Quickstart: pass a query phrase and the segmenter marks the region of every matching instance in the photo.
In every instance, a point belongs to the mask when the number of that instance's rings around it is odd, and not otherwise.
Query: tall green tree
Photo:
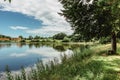
[[[59,0],[63,6],[64,9],[63,9],[61,13],[58,13],[61,15],[65,17],[66,19],[71,25],[74,30],[74,32],[81,35],[84,39],[85,40],[90,40],[94,38],[100,39],[98,38],[104,37],[111,36],[112,48],[113,53],[116,53],[116,36],[119,31],[120,25],[120,0]]]

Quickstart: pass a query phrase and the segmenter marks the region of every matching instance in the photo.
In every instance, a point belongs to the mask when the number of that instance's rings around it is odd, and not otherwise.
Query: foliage
[[[7,64],[6,69],[7,79],[9,80],[13,80],[13,75],[12,77],[11,72]]]
[[[111,42],[111,41],[110,37],[104,37],[100,38],[99,42],[102,44],[105,44]]]
[[[83,40],[81,36],[82,35],[77,34],[73,34],[71,37],[71,41],[75,42],[79,42]]]
[[[62,14],[71,25],[75,31],[75,33],[79,33],[77,34],[84,35],[82,36],[86,38],[84,39],[91,39],[95,37],[99,38],[101,37],[105,37],[110,35],[112,31],[117,31],[118,28],[119,30],[120,24],[120,15],[119,17],[120,12],[120,8],[116,6],[120,6],[120,1],[118,0],[94,0],[93,4],[88,6],[89,5],[82,5],[84,4],[79,2],[81,1],[77,0],[75,1],[73,0],[59,0],[62,4],[64,8],[60,14],[61,16]],[[115,25],[116,23],[116,27]]]
[[[88,40],[95,39],[93,38],[100,39],[98,38],[104,37],[111,36],[112,46],[112,50],[115,55],[116,51],[116,36],[119,31],[120,33],[120,0],[89,0],[94,2],[91,3],[93,4],[90,4],[84,5],[84,1],[87,1],[85,0],[59,0],[61,4],[62,4],[64,9],[63,9],[61,13],[58,13],[61,15],[65,17],[66,19],[71,25],[74,30],[74,33],[80,34],[83,38],[83,39]]]
[[[57,39],[60,40],[64,39],[65,36],[68,36],[64,33],[57,33],[59,34],[55,34],[53,37],[53,39]]]
[[[0,35],[0,38],[12,38],[10,36],[2,35]]]
[[[27,38],[30,40],[34,39],[33,38],[31,35]]]
[[[33,38],[36,39],[40,39],[40,36],[37,35]]]
[[[70,42],[70,38],[66,37],[63,37],[65,38],[61,41],[64,42]]]
[[[31,42],[39,42],[39,39],[32,39]]]
[[[19,42],[27,42],[25,41],[27,40],[23,39]]]
[[[20,35],[19,38],[23,39],[23,37],[24,36]]]

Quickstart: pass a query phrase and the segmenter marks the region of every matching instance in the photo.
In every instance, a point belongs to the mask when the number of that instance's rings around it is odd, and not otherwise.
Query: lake
[[[0,72],[4,72],[5,70],[6,65],[8,65],[11,71],[15,71],[20,70],[21,66],[27,67],[31,67],[35,65],[34,64],[37,62],[38,58],[39,60],[48,61],[53,59],[56,58],[60,59],[60,55],[63,54],[70,55],[74,52],[71,52],[76,48],[80,46],[80,45],[65,44],[49,43],[0,43]]]

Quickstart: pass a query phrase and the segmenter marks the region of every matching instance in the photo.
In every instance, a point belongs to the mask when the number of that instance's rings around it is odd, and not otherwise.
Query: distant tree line
[[[0,38],[12,38],[10,36],[2,35],[0,35]]]
[[[110,43],[111,41],[111,37],[110,36],[106,37],[102,37],[99,39],[85,40],[85,39],[82,35],[75,33],[74,33],[70,35],[68,35],[62,32],[58,33],[50,37],[42,37],[38,35],[34,36],[30,35],[28,37],[24,37],[21,35],[17,37],[20,38],[21,38],[21,42],[53,42],[57,41],[64,42],[77,42],[92,41],[98,41],[103,44]],[[12,39],[12,37],[4,35],[0,35],[0,38],[7,38]],[[117,34],[117,41],[120,41],[119,39],[120,37],[120,32],[118,36]]]

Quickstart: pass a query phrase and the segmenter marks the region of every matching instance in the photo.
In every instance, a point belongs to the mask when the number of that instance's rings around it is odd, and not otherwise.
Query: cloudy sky
[[[47,36],[51,36],[57,33],[62,32],[67,33],[65,34],[70,34],[74,31],[72,31],[70,25],[65,21],[64,17],[61,16],[57,13],[61,11],[59,10],[62,9],[62,5],[57,1],[59,0],[12,0],[12,3],[4,2],[4,0],[0,0],[0,34],[2,34],[10,36],[16,37],[20,35],[25,36],[34,35]]]

